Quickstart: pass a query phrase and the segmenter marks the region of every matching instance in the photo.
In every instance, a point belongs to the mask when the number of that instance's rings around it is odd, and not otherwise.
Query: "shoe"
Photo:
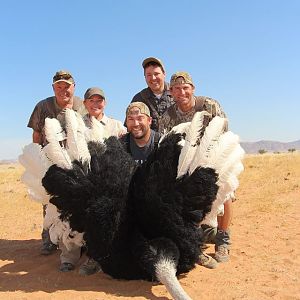
[[[61,264],[59,268],[59,271],[63,272],[67,272],[71,271],[75,269],[75,266],[73,264],[66,262],[65,262]]]
[[[204,253],[201,253],[199,256],[198,264],[202,266],[210,269],[214,269],[216,268],[218,264],[216,260],[210,256]]]
[[[227,245],[220,245],[215,247],[215,255],[214,257],[217,262],[221,263],[228,262],[229,260],[229,249]]]
[[[82,264],[79,269],[79,274],[81,275],[85,275],[85,276],[94,274],[102,270],[98,262],[91,258],[88,258],[85,263]]]
[[[46,256],[54,253],[57,249],[57,245],[54,244],[50,242],[51,243],[47,243],[43,245],[40,251],[41,256],[42,255],[45,255]]]

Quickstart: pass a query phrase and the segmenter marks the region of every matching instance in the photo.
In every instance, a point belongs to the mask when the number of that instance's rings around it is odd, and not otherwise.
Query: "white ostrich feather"
[[[63,145],[65,138],[65,134],[58,120],[53,118],[45,118],[45,132],[47,141],[49,142],[43,149],[47,158],[51,160],[55,164],[62,168],[70,169],[72,166],[71,160],[66,150]]]
[[[200,142],[200,146],[196,150],[195,158],[189,168],[189,173],[191,173],[199,166],[207,167],[215,158],[216,157],[212,157],[212,152],[214,148],[217,144],[221,135],[223,134],[227,123],[227,119],[217,116],[211,120],[209,124],[206,128],[203,136]]]
[[[228,131],[221,135],[218,141],[215,145],[213,149],[211,151],[211,158],[209,163],[209,167],[213,168],[218,171],[220,170],[220,169],[237,146],[239,143],[239,137],[235,134],[234,134],[230,131]]]
[[[216,198],[213,203],[210,213],[209,212],[201,223],[217,227],[217,216],[224,203],[230,198],[232,194],[238,186],[238,175],[242,172],[243,168],[242,160],[244,155],[244,151],[239,144],[239,137],[231,132],[224,133],[227,123],[227,119],[215,116],[206,128],[203,136],[200,141],[200,145],[196,149],[195,153],[193,154],[188,172],[191,174],[198,167],[209,167],[214,169],[218,175],[218,179],[217,184],[219,188]]]
[[[86,137],[88,141],[103,142],[105,136],[104,129],[104,128],[100,123],[95,117],[91,117],[91,128],[86,130]]]
[[[222,167],[218,170],[217,171],[219,175],[218,184],[224,182],[226,182],[230,176],[238,176],[243,170],[243,166],[241,162],[244,156],[244,150],[239,146],[241,145],[236,145],[236,146],[232,152],[226,159],[224,162]]]
[[[191,122],[184,122],[186,123],[181,123],[175,126],[168,132],[163,134],[161,138],[160,139],[159,144],[169,135],[171,134],[178,133],[186,134],[189,129]],[[178,144],[182,146],[183,147],[185,143],[185,141],[183,138]]]
[[[177,179],[185,174],[186,174],[194,158],[197,149],[200,143],[200,139],[203,134],[204,126],[204,118],[210,115],[206,112],[197,112],[194,116],[187,132],[185,139],[185,143],[182,149],[179,157],[177,173]]]
[[[47,170],[51,165],[51,162],[47,158],[42,150],[41,146],[35,143],[30,143],[32,144],[26,145],[23,149],[23,153],[19,157],[19,162],[24,166],[25,170],[21,178],[22,182],[27,185],[29,197],[33,200],[39,202],[43,204],[47,204],[50,198],[42,185],[41,181],[45,174]]]
[[[64,244],[69,251],[74,247],[82,246],[84,243],[83,237],[83,233],[79,233],[71,230],[69,222],[63,221],[59,218],[60,214],[57,209],[53,204],[49,203],[47,206],[43,225],[44,229],[49,229],[49,233],[51,241],[55,244],[58,245],[60,242]]]
[[[90,155],[84,133],[86,129],[83,121],[81,117],[77,115],[75,111],[70,109],[66,109],[65,116],[66,123],[67,139],[67,151],[71,159],[71,160],[90,161]]]
[[[191,122],[184,122],[186,123],[182,123],[175,126],[171,129],[170,133],[187,133],[189,130],[189,128],[191,124]]]
[[[216,159],[224,158],[224,166],[220,170],[216,170],[219,176],[217,183],[219,187],[216,199],[213,203],[211,210],[206,216],[202,222],[202,224],[206,224],[216,228],[217,224],[217,216],[220,208],[226,201],[232,197],[232,193],[238,188],[239,181],[238,180],[238,176],[243,170],[243,165],[241,161],[244,155],[244,151],[239,144],[234,144],[234,147],[230,147],[224,148],[224,153],[222,153],[219,149],[218,153],[221,155]],[[229,148],[232,151],[228,151]],[[224,154],[226,152],[226,155]]]

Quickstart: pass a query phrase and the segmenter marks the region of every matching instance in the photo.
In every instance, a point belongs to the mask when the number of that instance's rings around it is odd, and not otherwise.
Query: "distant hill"
[[[17,159],[3,159],[5,160],[0,160],[0,165],[5,164],[12,164],[17,162]]]
[[[300,140],[299,140],[292,142],[282,143],[284,142],[271,141],[261,140],[263,141],[253,142],[241,142],[241,145],[246,152],[247,153],[258,153],[259,150],[265,150],[268,152],[286,152],[290,149],[293,149],[300,150]]]
[[[286,152],[290,149],[293,149],[300,150],[300,140],[285,143],[281,142],[273,141],[261,140],[263,141],[253,142],[242,142],[240,143],[246,153],[253,154],[258,153],[259,150],[264,150],[271,153],[276,152]],[[3,164],[8,164],[15,163],[19,160],[15,159],[8,159],[4,160],[0,160],[0,165]]]

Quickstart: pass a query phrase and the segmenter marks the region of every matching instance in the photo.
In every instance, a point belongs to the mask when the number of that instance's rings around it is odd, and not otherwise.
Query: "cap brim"
[[[64,79],[60,79],[52,83],[54,84],[60,82],[65,82],[71,85],[72,84],[74,84],[74,82],[69,80]]]
[[[163,63],[158,59],[154,57],[148,57],[150,58],[146,58],[142,63],[142,67],[145,68],[145,67],[148,63],[153,62],[159,65],[160,65],[164,72],[164,69],[165,71]]]

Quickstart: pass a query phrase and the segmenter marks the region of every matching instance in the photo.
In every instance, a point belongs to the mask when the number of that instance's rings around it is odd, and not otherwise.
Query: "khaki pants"
[[[70,263],[74,265],[76,265],[79,260],[81,256],[81,247],[76,245],[73,246],[71,250],[68,250],[65,245],[61,242],[59,242],[59,249],[62,251],[60,255],[60,259],[61,263]]]

